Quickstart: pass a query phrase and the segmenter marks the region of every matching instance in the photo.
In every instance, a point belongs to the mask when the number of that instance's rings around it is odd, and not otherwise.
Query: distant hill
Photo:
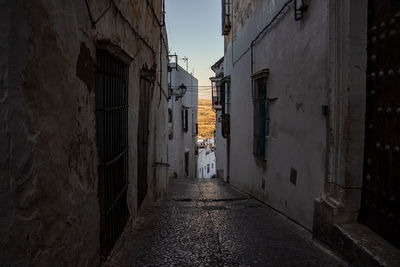
[[[212,104],[211,100],[199,99],[198,100],[198,136],[205,137],[212,137],[214,136],[215,126],[215,114],[213,110],[212,109]]]

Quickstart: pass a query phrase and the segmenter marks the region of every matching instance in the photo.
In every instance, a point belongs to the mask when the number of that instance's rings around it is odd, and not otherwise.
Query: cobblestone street
[[[150,208],[143,210],[133,224],[128,226],[119,243],[104,266],[346,266],[342,261],[325,250],[312,240],[311,234],[257,201],[240,192],[218,179],[207,179],[193,180],[175,179],[170,181],[169,196],[165,201],[157,203]]]

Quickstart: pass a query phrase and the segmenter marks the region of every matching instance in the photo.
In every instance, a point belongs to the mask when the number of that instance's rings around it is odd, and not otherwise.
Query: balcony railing
[[[222,105],[222,101],[221,94],[220,85],[213,81],[212,84],[212,104],[215,109],[215,106],[220,106]]]

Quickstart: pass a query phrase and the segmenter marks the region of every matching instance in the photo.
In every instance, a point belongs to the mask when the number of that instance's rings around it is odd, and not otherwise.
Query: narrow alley
[[[68,1],[34,0],[0,0],[0,267],[28,267],[245,266],[311,266],[400,267],[400,0],[86,0]]]
[[[171,179],[168,197],[150,208],[145,209],[125,231],[111,255],[110,260],[103,265],[107,267],[116,266],[289,266],[346,266],[339,259],[332,255],[311,239],[311,234],[301,228],[269,208],[218,179]]]

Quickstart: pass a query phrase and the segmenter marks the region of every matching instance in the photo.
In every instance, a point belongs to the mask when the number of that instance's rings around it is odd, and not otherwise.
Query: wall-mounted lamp
[[[187,89],[187,87],[182,83],[178,88],[181,95],[184,95],[186,93]]]

